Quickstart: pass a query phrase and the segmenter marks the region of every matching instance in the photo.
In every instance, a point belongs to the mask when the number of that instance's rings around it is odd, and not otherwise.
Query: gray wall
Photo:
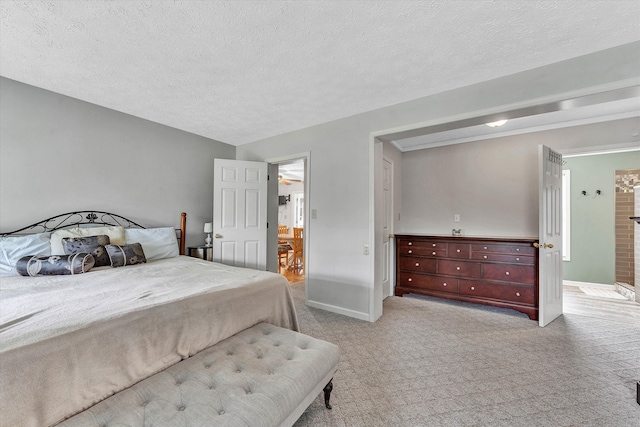
[[[203,223],[212,219],[213,158],[235,158],[235,147],[222,143],[4,78],[0,78],[0,231],[9,231],[64,212],[89,209],[115,212],[147,226],[179,226],[180,214],[184,210],[188,215],[187,245],[204,244]]]
[[[527,134],[403,153],[402,174],[403,187],[401,231],[443,234],[450,234],[452,228],[462,228],[465,235],[490,236],[538,237],[538,144],[544,144],[559,152],[571,151],[578,147],[586,148],[628,143],[633,140],[632,134],[640,128],[640,118],[620,120]],[[461,222],[457,224],[453,221],[454,214],[460,214]]]
[[[571,260],[563,263],[563,275],[565,280],[606,284],[612,285],[615,281],[615,170],[640,169],[640,151],[633,152],[566,158],[567,163],[563,168],[571,171],[570,201],[571,205]],[[602,190],[601,196],[596,196],[596,189]],[[582,190],[587,191],[587,196],[580,195]]]

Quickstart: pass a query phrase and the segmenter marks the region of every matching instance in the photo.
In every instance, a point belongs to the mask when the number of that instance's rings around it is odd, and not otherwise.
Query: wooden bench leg
[[[323,392],[324,390],[324,395],[325,405],[327,409],[331,410],[333,408],[332,407],[329,402],[330,402],[330,395],[333,389],[332,378],[329,383],[324,387]]]

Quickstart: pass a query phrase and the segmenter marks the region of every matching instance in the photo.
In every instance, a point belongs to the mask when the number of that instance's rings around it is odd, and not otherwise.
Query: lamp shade
[[[204,224],[204,232],[207,233],[211,233],[213,228],[211,222],[208,222]]]

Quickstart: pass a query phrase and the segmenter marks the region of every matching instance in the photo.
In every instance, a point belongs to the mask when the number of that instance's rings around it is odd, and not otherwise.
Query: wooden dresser
[[[396,296],[403,296],[406,292],[489,305],[517,310],[526,314],[533,320],[538,320],[538,250],[532,245],[538,240],[533,238],[498,238],[409,235],[396,235]]]

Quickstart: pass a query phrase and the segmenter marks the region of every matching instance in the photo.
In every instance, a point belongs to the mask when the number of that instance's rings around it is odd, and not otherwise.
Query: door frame
[[[310,205],[311,198],[310,185],[311,151],[304,152],[266,159],[265,161],[271,165],[277,165],[289,163],[298,160],[303,160],[304,164],[304,189],[305,205],[303,235],[304,255],[305,264],[304,266],[305,296],[305,305],[308,299],[308,287],[307,285],[309,277],[309,242],[312,237],[312,229],[310,220],[311,216],[310,214],[311,210]],[[277,231],[275,232],[276,239],[272,238],[273,233],[268,233],[267,246],[268,244],[267,256],[276,259],[277,251]],[[274,207],[274,212],[267,217],[271,218],[275,218],[276,225],[272,229],[277,230],[277,208],[278,191],[276,190],[275,194],[268,194],[269,200],[275,200]],[[269,252],[271,247],[274,251],[273,255]]]

